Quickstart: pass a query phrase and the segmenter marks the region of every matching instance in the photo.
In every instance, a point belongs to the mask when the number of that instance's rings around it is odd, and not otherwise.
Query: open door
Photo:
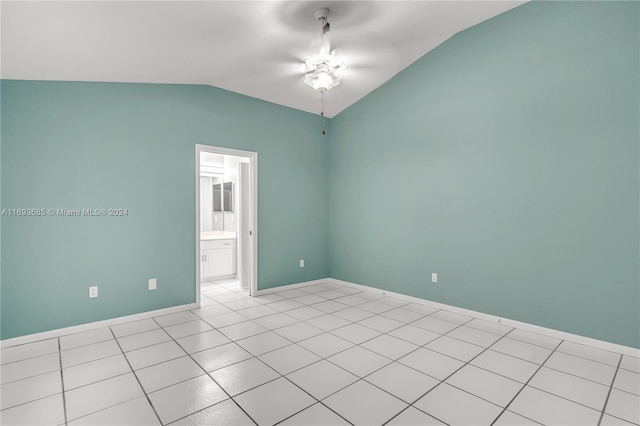
[[[251,282],[252,278],[251,273],[251,261],[252,251],[249,249],[251,246],[250,240],[252,236],[251,223],[251,217],[250,200],[251,188],[250,167],[249,163],[240,163],[238,166],[240,190],[240,206],[239,210],[240,214],[240,228],[239,248],[241,263],[241,274],[240,279],[242,288],[251,291]]]
[[[240,286],[251,296],[257,295],[258,291],[257,260],[258,262],[257,237],[258,164],[258,157],[256,152],[197,144],[195,163],[196,208],[195,229],[196,253],[201,255],[195,256],[196,275],[196,304],[200,306],[201,281],[203,281],[203,273],[210,270],[206,259],[209,259],[202,242],[210,240],[218,235],[206,235],[203,241],[203,233],[224,232],[220,239],[233,239],[236,247],[231,265],[236,267],[233,272]],[[229,157],[235,157],[232,164],[227,165],[232,171],[229,200],[230,210],[224,209],[224,202],[219,213],[228,214],[230,222],[239,225],[234,230],[224,226],[220,229],[214,229],[216,208],[213,203],[212,182],[214,175],[224,173],[224,160],[220,165],[216,157],[221,157],[225,160]],[[202,190],[211,192],[211,200],[203,198]],[[209,180],[202,180],[201,176],[210,176]],[[222,275],[210,274],[208,278]],[[234,232],[235,236],[226,235]],[[211,226],[206,225],[211,222]]]

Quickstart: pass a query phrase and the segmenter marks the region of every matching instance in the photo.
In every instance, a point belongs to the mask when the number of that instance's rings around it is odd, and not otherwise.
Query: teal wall
[[[639,4],[635,2],[531,2],[456,35],[384,85],[333,119],[330,154],[330,273],[332,277],[634,347],[640,347],[639,242]],[[430,272],[439,272],[439,284],[430,283]]]
[[[319,117],[210,87],[202,86],[5,81],[1,84],[1,208],[128,208],[129,217],[2,217],[1,327],[2,339],[193,302],[195,298],[195,144],[202,144],[235,148],[258,152],[259,219],[258,276],[260,289],[328,277],[328,139],[321,135]],[[88,300],[88,286],[99,285],[99,298]],[[147,291],[147,278],[158,278],[158,291]],[[305,259],[305,269],[299,268],[298,259]]]
[[[318,117],[210,87],[161,85],[1,81],[0,200],[1,208],[129,208],[127,218],[0,218],[2,339],[195,301],[195,143],[228,147],[259,152],[259,282],[262,289],[329,276],[626,345],[640,347],[639,268],[640,249],[639,6],[636,2],[532,2],[458,34],[331,121],[331,132],[323,138]],[[159,289],[153,293],[146,290],[147,278],[158,277]],[[88,300],[87,287],[100,285],[100,298]],[[430,284],[430,272],[439,272],[439,284]],[[306,261],[304,270],[297,267],[300,257]]]

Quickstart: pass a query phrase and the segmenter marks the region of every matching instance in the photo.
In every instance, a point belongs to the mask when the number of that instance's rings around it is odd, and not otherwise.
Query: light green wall
[[[377,90],[332,120],[330,159],[330,272],[332,277],[634,347],[640,347],[639,242],[639,15],[637,2],[532,2],[456,35]],[[430,272],[439,272],[439,284],[430,284]]]
[[[259,219],[258,276],[260,289],[328,277],[328,140],[320,134],[319,117],[210,87],[198,86],[5,81],[1,85],[1,135],[2,139],[1,178],[1,208],[128,208],[129,216],[123,218],[55,217],[27,218],[3,217],[1,223],[2,249],[2,339],[182,304],[195,302],[195,144],[202,144],[235,148],[258,152]],[[88,300],[88,286],[98,284],[99,298]],[[158,278],[158,291],[147,291],[147,278]],[[299,268],[297,260],[305,258],[305,269]]]
[[[640,348],[639,280],[640,230],[638,2],[538,2],[527,4],[457,35],[331,121],[331,133],[322,138],[318,117],[206,86],[1,81],[0,207],[64,208],[127,207],[131,214],[125,218],[0,218],[2,339],[195,301],[194,146],[199,143],[259,152],[259,288],[267,288],[329,276]],[[86,290],[91,283],[100,285],[100,297],[89,301]],[[146,291],[146,279],[158,277],[159,290]],[[440,284],[429,284],[430,272],[439,272]],[[305,269],[297,268],[300,257],[306,260]]]

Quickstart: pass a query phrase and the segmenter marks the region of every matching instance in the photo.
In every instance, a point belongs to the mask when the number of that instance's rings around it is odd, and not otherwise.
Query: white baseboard
[[[376,292],[380,294],[462,314],[493,322],[498,322],[508,326],[525,330],[605,350],[635,357],[640,357],[640,349],[630,347],[574,334],[518,321],[499,317],[488,314],[407,295],[331,278],[326,278],[276,287],[257,291],[257,296],[309,286],[327,283],[339,284],[363,290]],[[178,312],[196,308],[197,304],[193,303],[168,308],[100,321],[33,334],[8,339],[0,340],[0,348],[8,347],[91,330]]]
[[[194,303],[151,311],[110,319],[68,327],[37,333],[1,340],[0,341],[0,348],[4,348],[63,336],[82,332],[104,327],[108,327],[120,324],[174,313],[186,310],[198,308],[197,303]],[[315,280],[266,289],[257,291],[257,295],[263,295],[295,288],[324,283],[328,282],[328,279]]]
[[[266,295],[267,294],[289,290],[301,287],[331,282],[329,278],[320,279],[304,282],[275,287],[261,290],[258,290],[256,296]]]
[[[640,357],[640,349],[604,341],[570,333],[513,320],[471,310],[431,301],[429,300],[362,285],[330,278],[324,281],[343,285],[368,291],[372,291],[409,301],[474,317],[493,322],[498,322],[504,325],[553,337],[609,351],[623,354],[635,357]]]
[[[0,340],[0,348],[4,348],[63,336],[93,330],[99,328],[108,327],[128,322],[136,321],[174,313],[186,310],[197,308],[197,303],[188,304],[151,311],[120,317],[73,326],[53,330]]]

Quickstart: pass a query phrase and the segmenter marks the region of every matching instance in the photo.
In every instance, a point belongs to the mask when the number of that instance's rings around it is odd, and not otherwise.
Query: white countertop
[[[215,240],[232,239],[236,239],[236,232],[218,231],[206,231],[201,233],[201,241]]]

